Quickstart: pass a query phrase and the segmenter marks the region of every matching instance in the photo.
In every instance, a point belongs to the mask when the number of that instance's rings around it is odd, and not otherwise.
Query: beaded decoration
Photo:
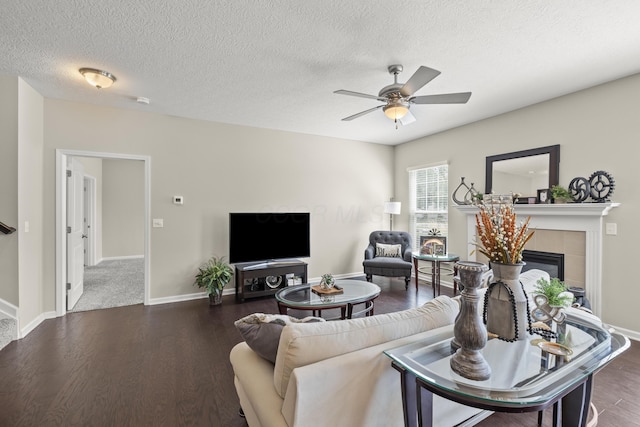
[[[502,285],[507,290],[513,311],[514,325],[514,338],[509,338],[498,336],[498,339],[508,342],[513,342],[517,341],[519,336],[518,323],[518,317],[516,308],[515,297],[512,290],[501,281],[497,281],[489,285],[484,297],[483,308],[483,321],[486,326],[487,322],[487,311],[489,296],[493,288],[497,285]],[[531,328],[531,322],[530,311],[528,298],[524,286],[520,280],[519,283],[525,296],[526,302],[528,332],[532,334],[537,333],[541,335],[538,331],[538,329],[543,330],[539,328]],[[549,331],[544,331],[545,332],[551,332]]]

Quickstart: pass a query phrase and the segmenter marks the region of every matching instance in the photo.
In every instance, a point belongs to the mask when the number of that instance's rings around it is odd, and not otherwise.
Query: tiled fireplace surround
[[[584,204],[557,204],[515,205],[518,218],[523,220],[531,216],[530,227],[536,230],[532,239],[527,245],[526,249],[547,252],[561,253],[565,255],[565,283],[570,286],[584,287],[594,313],[601,316],[602,270],[602,253],[603,219],[611,209],[620,204],[614,203],[586,203]],[[459,204],[456,208],[467,215],[467,237],[469,242],[475,241],[475,215],[478,210],[475,206]],[[474,254],[469,256],[470,261],[476,258]]]

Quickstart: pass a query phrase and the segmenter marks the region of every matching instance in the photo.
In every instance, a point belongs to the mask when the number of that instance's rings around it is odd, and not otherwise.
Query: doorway
[[[144,156],[84,151],[57,149],[56,154],[56,290],[56,316],[63,316],[69,311],[66,304],[67,294],[67,284],[69,280],[67,269],[68,259],[67,226],[66,221],[68,207],[67,203],[69,196],[67,189],[67,165],[70,159],[77,157],[120,160],[133,160],[142,161],[144,165],[144,229],[143,233],[144,271],[144,304],[148,306],[150,298],[150,286],[149,282],[150,256],[149,250],[150,246],[150,156]],[[101,257],[96,255],[95,245],[96,237],[94,233],[93,240],[94,250],[87,258],[88,263]],[[93,189],[95,198],[95,186]]]

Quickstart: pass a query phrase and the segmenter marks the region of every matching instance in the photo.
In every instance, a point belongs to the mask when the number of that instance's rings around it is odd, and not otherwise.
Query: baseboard
[[[17,319],[18,315],[18,307],[17,307],[10,303],[2,299],[0,299],[0,314],[4,315],[13,319]]]
[[[476,424],[492,415],[495,411],[483,410],[482,411],[461,423],[456,425],[455,427],[468,427],[475,426]]]
[[[167,297],[157,298],[153,298],[149,300],[149,305],[155,305],[171,303],[181,302],[193,300],[198,299],[206,298],[209,296],[203,292],[197,293],[173,296]],[[226,294],[234,294],[236,290],[230,289],[223,292],[223,296]]]
[[[620,333],[635,341],[640,341],[640,332],[630,330],[612,325],[607,325],[609,326],[614,329],[615,329],[615,331]]]
[[[97,261],[97,265],[98,264],[103,261],[121,260],[134,259],[144,259],[144,255],[133,255],[129,256],[124,256],[108,257],[104,257]]]
[[[340,280],[341,279],[350,279],[364,276],[364,272],[359,272],[355,273],[348,273],[336,275],[333,275],[334,279]],[[318,283],[321,281],[321,277],[316,277],[318,278],[309,278],[307,279],[307,283]]]
[[[23,328],[20,328],[18,338],[21,339],[27,336],[31,332],[45,320],[55,318],[56,314],[55,310],[50,312],[46,312],[39,315],[33,320]]]

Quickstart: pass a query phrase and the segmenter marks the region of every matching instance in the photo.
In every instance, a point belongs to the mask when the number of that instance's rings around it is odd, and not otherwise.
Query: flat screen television
[[[287,212],[289,213],[229,213],[229,262],[233,264],[253,262],[263,262],[267,264],[293,258],[305,258],[310,256],[310,213]]]

